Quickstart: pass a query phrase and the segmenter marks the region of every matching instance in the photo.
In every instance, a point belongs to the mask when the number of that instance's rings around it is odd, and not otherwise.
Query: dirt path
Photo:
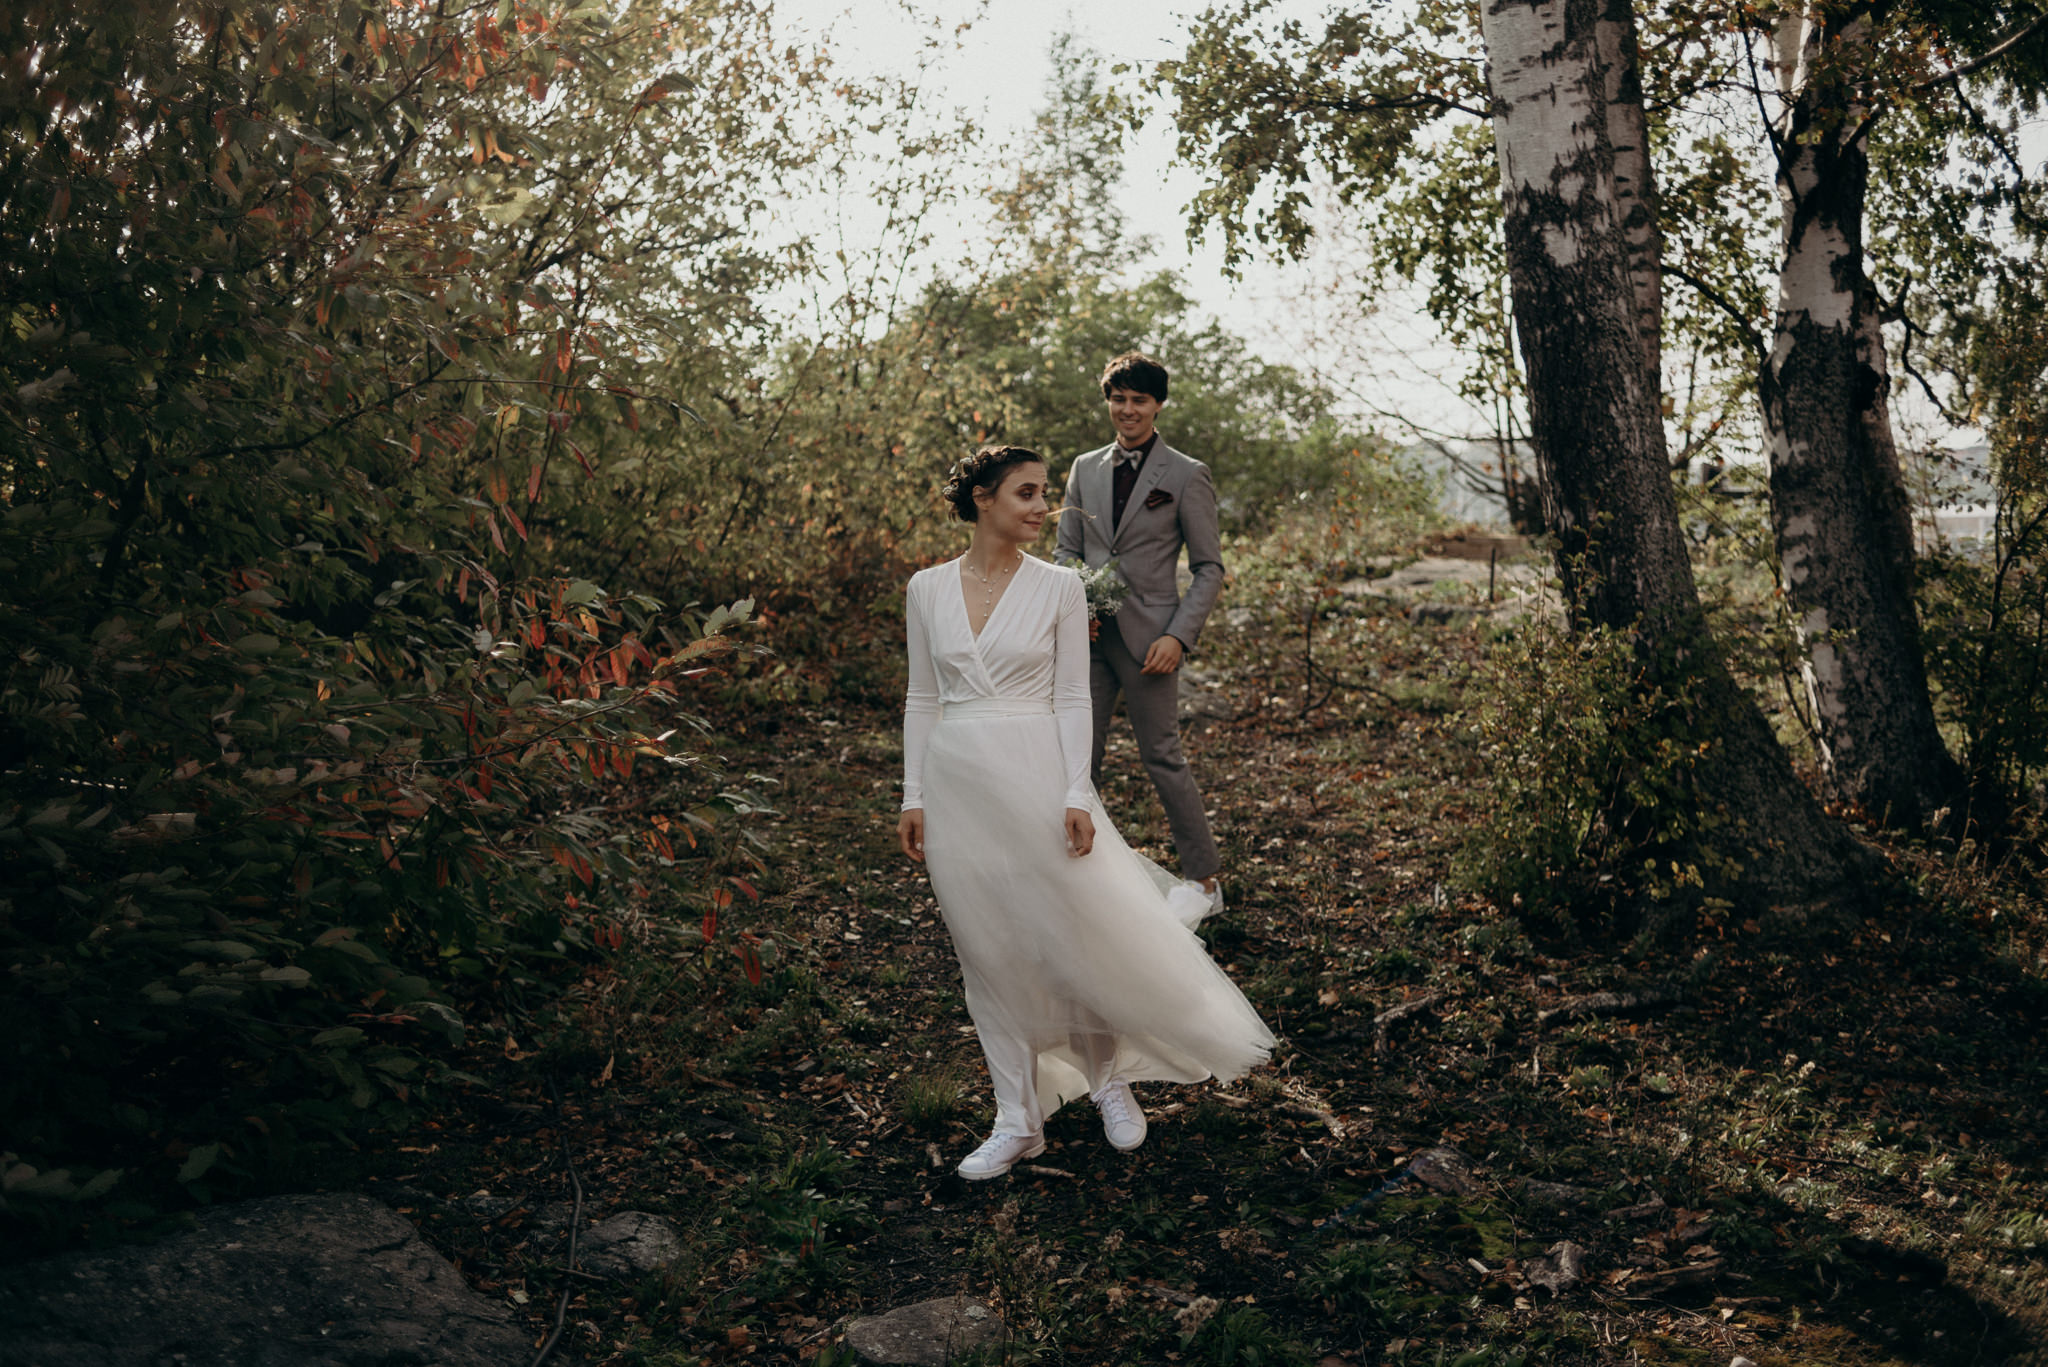
[[[2025,1215],[2041,1187],[2041,989],[1932,907],[1791,952],[1718,925],[1702,954],[1533,945],[1513,920],[1453,890],[1449,871],[1484,777],[1442,686],[1479,642],[1467,631],[1414,646],[1400,686],[1308,717],[1262,673],[1213,664],[1234,719],[1198,726],[1188,744],[1225,845],[1231,907],[1202,934],[1283,1041],[1272,1067],[1233,1087],[1144,1087],[1152,1137],[1132,1155],[1108,1149],[1091,1107],[1068,1107],[1051,1121],[1045,1156],[1001,1181],[967,1185],[950,1170],[983,1135],[992,1108],[953,960],[926,885],[892,850],[898,747],[891,709],[830,705],[734,741],[775,806],[759,900],[727,908],[720,944],[741,926],[772,940],[759,984],[730,956],[626,954],[586,978],[541,1053],[492,1057],[496,1090],[401,1187],[441,1242],[543,1323],[563,1280],[537,1210],[561,1198],[564,1138],[598,1209],[653,1209],[683,1228],[684,1261],[635,1287],[576,1282],[571,1314],[588,1360],[834,1362],[846,1317],[959,1290],[993,1301],[1015,1330],[1014,1361],[1329,1363],[1700,1361],[1889,1363],[2022,1361],[2045,1321],[2040,1231]],[[1133,842],[1159,858],[1164,823],[1126,740],[1112,747],[1105,801]],[[460,1203],[485,1171],[521,1203],[490,1221]]]

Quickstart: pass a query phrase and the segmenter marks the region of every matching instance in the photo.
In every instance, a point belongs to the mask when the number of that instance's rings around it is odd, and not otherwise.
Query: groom
[[[1222,908],[1217,846],[1182,749],[1178,723],[1178,668],[1218,598],[1224,575],[1214,490],[1207,467],[1165,444],[1153,425],[1168,396],[1168,372],[1157,360],[1133,351],[1110,360],[1100,379],[1116,441],[1076,457],[1068,476],[1054,559],[1096,567],[1114,558],[1131,591],[1122,608],[1097,630],[1091,650],[1094,779],[1099,788],[1105,739],[1118,695],[1122,692],[1142,758],[1167,814],[1183,875],[1208,895],[1212,912]],[[1185,546],[1193,581],[1185,598],[1177,590],[1177,563]]]

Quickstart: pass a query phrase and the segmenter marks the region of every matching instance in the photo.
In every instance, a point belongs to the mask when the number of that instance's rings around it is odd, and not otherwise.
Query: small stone
[[[1433,1190],[1446,1195],[1471,1196],[1482,1190],[1470,1159],[1454,1148],[1434,1147],[1412,1155],[1407,1166],[1407,1173]]]
[[[1567,1239],[1554,1245],[1544,1255],[1525,1266],[1524,1275],[1531,1284],[1544,1287],[1558,1296],[1582,1279],[1586,1249]]]
[[[583,1232],[579,1239],[579,1261],[586,1270],[628,1280],[657,1271],[682,1256],[682,1244],[673,1226],[659,1217],[643,1212],[629,1211],[616,1214]]]
[[[1588,1205],[1593,1195],[1589,1189],[1569,1184],[1549,1182],[1525,1178],[1520,1183],[1521,1194],[1533,1204],[1556,1210],[1567,1210]]]
[[[1756,1367],[1756,1364],[1745,1356],[1739,1355],[1735,1355],[1731,1360],[1728,1367]]]
[[[909,1304],[879,1315],[855,1320],[847,1327],[845,1340],[862,1362],[885,1367],[942,1367],[969,1353],[999,1344],[1005,1336],[1000,1319],[987,1305],[962,1295]]]

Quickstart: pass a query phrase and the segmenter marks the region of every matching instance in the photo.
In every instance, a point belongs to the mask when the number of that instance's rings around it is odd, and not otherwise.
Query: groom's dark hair
[[[1150,395],[1162,403],[1167,400],[1169,380],[1166,368],[1158,360],[1139,352],[1133,351],[1117,356],[1109,362],[1102,373],[1101,386],[1105,400],[1113,389],[1120,388]]]

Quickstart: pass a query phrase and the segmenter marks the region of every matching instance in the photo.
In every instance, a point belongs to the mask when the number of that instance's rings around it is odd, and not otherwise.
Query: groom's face
[[[1108,391],[1107,402],[1108,411],[1120,442],[1127,447],[1139,446],[1152,435],[1162,402],[1152,395],[1135,390],[1113,387]]]

